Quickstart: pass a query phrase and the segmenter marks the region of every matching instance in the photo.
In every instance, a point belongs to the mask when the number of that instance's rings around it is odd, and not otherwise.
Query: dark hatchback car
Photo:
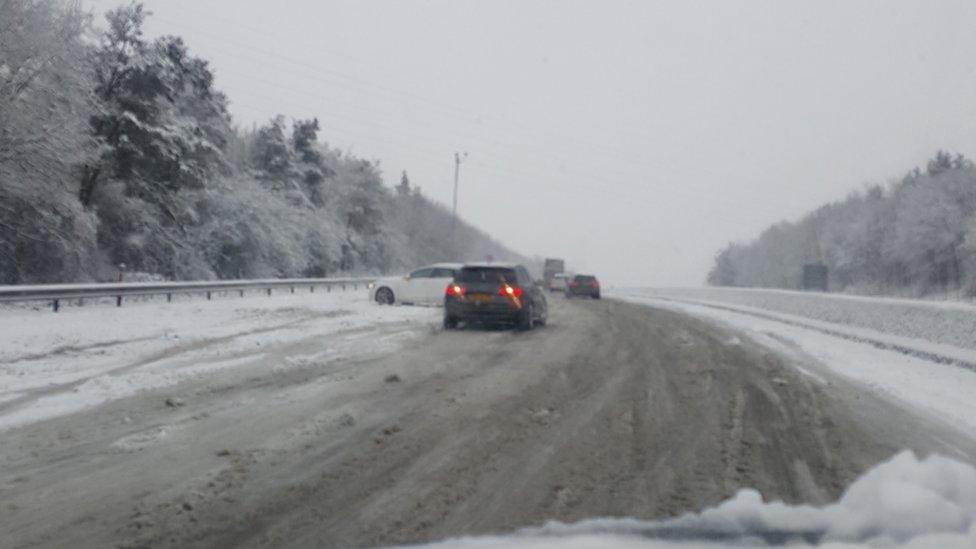
[[[529,330],[536,325],[546,325],[548,310],[545,294],[522,265],[493,263],[489,264],[469,264],[462,267],[451,284],[445,289],[444,329],[455,329],[462,321],[466,324],[513,324],[523,330]]]
[[[594,299],[600,299],[600,284],[596,277],[591,275],[575,275],[568,283],[565,293],[567,298],[577,296],[588,296]]]

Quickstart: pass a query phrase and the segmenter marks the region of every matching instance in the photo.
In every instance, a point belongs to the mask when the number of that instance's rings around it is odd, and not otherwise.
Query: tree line
[[[424,196],[404,171],[396,188],[385,186],[379,163],[345,153],[321,140],[322,129],[316,118],[289,120],[280,115],[259,128],[238,129],[229,113],[229,99],[214,86],[214,73],[207,61],[193,55],[178,35],[147,39],[142,30],[149,13],[136,3],[110,11],[101,27],[77,3],[65,0],[0,0],[0,284],[104,280],[115,279],[120,265],[138,276],[172,279],[192,279],[324,276],[340,273],[384,273],[434,261],[485,257],[523,259],[471,226],[459,221],[455,229],[451,213]]]
[[[803,264],[816,263],[828,266],[830,290],[877,294],[922,295],[945,292],[966,296],[976,296],[976,171],[973,161],[940,150],[924,169],[916,168],[887,186],[871,185],[841,201],[822,206],[795,222],[781,222],[771,226],[750,243],[731,243],[718,253],[707,280],[711,285],[768,287],[794,289],[800,287]]]

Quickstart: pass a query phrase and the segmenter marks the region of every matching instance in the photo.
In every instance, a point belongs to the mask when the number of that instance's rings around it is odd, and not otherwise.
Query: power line
[[[194,31],[217,40],[289,63],[315,72],[290,73],[302,78],[315,80],[340,87],[347,87],[348,83],[323,78],[320,73],[332,74],[349,81],[358,84],[360,88],[371,88],[417,100],[439,108],[447,108],[458,113],[448,118],[452,122],[457,122],[457,118],[462,118],[477,125],[484,125],[486,121],[491,121],[491,117],[470,115],[469,109],[429,99],[417,94],[382,85],[375,84],[334,70],[295,59],[267,49],[255,47],[252,43],[245,43],[196,28]],[[516,134],[527,131],[537,133],[547,140],[555,137],[565,142],[568,138],[579,146],[591,151],[597,148],[592,144],[563,134],[541,133],[539,129],[526,126],[515,125],[509,128],[500,128],[504,130],[515,129],[519,132],[508,132]],[[215,48],[227,55],[242,58],[239,53]],[[633,162],[632,158],[621,155],[616,157],[617,161]],[[161,20],[169,21],[171,25],[178,26],[183,24],[169,19],[155,16]],[[617,133],[630,131],[624,127],[615,127],[612,132]],[[654,169],[658,168],[641,164],[641,168]],[[494,124],[506,123],[495,119]],[[356,105],[351,108],[362,109]],[[259,34],[268,34],[265,30]],[[282,70],[281,66],[276,69]]]
[[[529,152],[537,157],[542,156],[548,157],[553,161],[560,165],[564,165],[566,161],[562,158],[556,156],[549,151],[538,151],[533,153],[531,148],[524,146],[518,146],[518,144],[512,141],[505,143],[485,137],[482,135],[476,138],[480,141],[506,148],[516,145],[516,150],[520,152]],[[242,47],[245,47],[252,51],[267,55],[317,71],[321,71],[340,75],[345,77],[340,73],[295,60],[285,56],[248,45]],[[296,90],[271,81],[258,78],[251,75],[245,75],[237,71],[228,70],[225,68],[221,70],[242,76],[256,82],[261,82],[267,85],[273,86],[295,92],[301,93],[305,95],[314,96],[316,100],[321,100],[321,97],[308,93],[307,90]],[[649,178],[647,173],[638,174],[620,169],[613,163],[607,163],[607,171],[611,174],[615,174],[619,177],[646,181]],[[399,142],[365,135],[345,130],[338,126],[330,125],[330,127],[348,135],[355,135],[362,139],[367,139],[371,141],[379,141],[403,148],[403,144]],[[654,169],[642,163],[636,162],[628,156],[624,161],[633,167],[653,173]],[[593,154],[608,154],[608,151],[593,146],[587,143],[581,145],[587,148],[588,153]],[[369,125],[387,129],[385,130],[404,134],[400,129],[370,121]],[[503,152],[496,158],[500,164],[509,162],[512,157],[511,153]],[[543,180],[552,179],[554,176],[552,172],[545,172],[544,177],[530,176],[531,181],[537,182],[541,179]],[[698,195],[700,197],[700,193],[711,191],[710,187],[703,187],[699,184],[692,183],[689,187],[691,187],[694,194],[694,188],[699,188]],[[376,111],[365,109],[358,105],[345,102],[344,105],[372,114],[376,115]],[[345,114],[337,114],[333,112],[331,116],[355,120],[356,123],[362,124],[362,120]],[[440,104],[422,97],[415,94],[406,93],[407,96],[413,97],[438,106]],[[303,73],[292,73],[297,74],[302,78],[308,78],[315,79],[317,73],[313,73],[301,72]],[[427,150],[424,155],[431,159],[442,153],[431,150]],[[592,180],[599,183],[603,183],[598,176],[592,175],[587,175],[585,180]],[[395,89],[381,86],[380,89],[395,93],[405,93]],[[202,33],[226,42],[234,42],[224,38],[208,33]],[[418,136],[415,134],[410,134],[412,137],[424,140],[429,139],[429,136]],[[578,175],[584,172],[574,171],[565,171],[569,175]],[[278,102],[286,102],[281,97],[270,98],[271,99]],[[290,103],[303,110],[307,108],[305,105],[299,105],[296,103]],[[496,156],[486,149],[481,156],[486,154],[492,157]],[[346,85],[330,80],[324,80],[331,84]],[[410,148],[416,151],[421,150],[416,148],[416,144],[412,143]],[[679,189],[684,190],[684,187],[671,187],[672,192]],[[485,164],[481,166],[491,169],[498,169]],[[252,111],[259,111],[262,110],[252,106]],[[226,53],[230,55],[238,56],[236,52],[232,54]],[[750,207],[755,208],[755,203],[752,203]],[[480,122],[480,119],[475,119],[476,123]],[[164,21],[167,18],[159,18]],[[252,93],[253,97],[258,95]],[[385,113],[380,116],[387,116]],[[702,166],[695,166],[700,169]],[[652,197],[642,197],[645,199]]]
[[[333,69],[316,66],[284,56],[264,49],[263,52],[302,66],[329,73],[346,80],[392,93],[408,97],[440,107],[446,107],[462,116],[471,117],[470,108],[456,105],[437,100],[432,100],[419,94],[361,79]],[[317,52],[344,58],[363,66],[369,66],[370,62],[343,52],[323,48],[318,44],[300,40],[296,36],[276,33],[267,28],[260,28],[248,25],[243,25],[236,21],[217,15],[209,15],[214,19],[241,28],[249,30],[253,33],[268,36],[275,36],[280,40],[287,40],[292,43],[297,43]],[[251,43],[236,42],[230,39],[205,32],[197,31],[228,43],[234,42],[240,46],[256,50]],[[657,138],[636,128],[623,128],[624,132],[637,136]],[[168,21],[172,24],[183,24],[164,17],[154,16],[159,19]],[[481,123],[486,117],[475,116],[470,120]],[[622,131],[620,127],[615,126],[612,128],[604,127],[614,133]],[[495,118],[495,121],[504,124],[505,122]],[[184,6],[186,2],[179,2]],[[390,69],[384,69],[387,73]]]
[[[467,158],[468,154],[466,151],[463,155],[455,151],[454,156],[455,163],[454,176],[454,184],[453,203],[452,214],[456,221],[457,216],[458,194],[458,190],[460,166],[463,160]]]
[[[344,133],[363,139],[383,142],[402,148],[409,148],[417,151],[421,150],[414,141],[409,141],[409,147],[404,147],[403,142],[386,139],[351,131],[335,125],[330,125],[329,129],[337,129]],[[637,180],[646,180],[647,175],[628,171],[608,166],[603,176],[616,174],[618,177]],[[398,133],[407,137],[423,141],[429,137],[404,132],[400,129],[372,121],[367,124],[394,133]],[[552,179],[557,176],[552,172],[543,171],[527,177],[533,181]],[[245,93],[257,97],[269,99],[303,108],[305,107],[279,97],[274,98],[249,91]],[[605,180],[601,182],[598,175],[577,171],[571,171],[570,174],[575,176],[584,175],[587,181],[606,183]],[[494,158],[500,164],[504,164],[510,161],[510,155],[497,156],[489,151],[485,151],[486,155]],[[428,159],[436,158],[443,153],[435,149],[423,148]],[[358,123],[361,119],[343,114],[337,114],[332,115],[348,119]],[[255,79],[283,89],[287,88],[273,82]],[[531,154],[538,156],[550,156],[544,151],[537,151]],[[491,170],[496,168],[486,163],[477,163],[480,165]],[[298,91],[304,95],[315,96],[305,91]],[[552,156],[553,161],[561,162],[560,158]],[[695,197],[701,197],[692,188]],[[259,110],[255,106],[253,110]]]

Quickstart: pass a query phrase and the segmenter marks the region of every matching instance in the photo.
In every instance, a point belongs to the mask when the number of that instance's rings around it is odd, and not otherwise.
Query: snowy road
[[[4,547],[77,547],[350,546],[429,541],[457,535],[506,532],[550,520],[573,521],[600,516],[662,519],[722,502],[744,487],[756,488],[768,499],[820,504],[832,501],[861,473],[904,448],[972,461],[976,451],[972,428],[950,423],[771,337],[663,308],[623,302],[552,299],[550,326],[527,334],[504,331],[439,331],[437,309],[382,308],[363,303],[359,295],[317,302],[307,299],[189,304],[100,313],[130,319],[105,333],[91,326],[99,312],[45,318],[59,325],[40,331],[41,317],[27,325],[20,312],[0,318],[10,338],[0,352],[0,525]]]

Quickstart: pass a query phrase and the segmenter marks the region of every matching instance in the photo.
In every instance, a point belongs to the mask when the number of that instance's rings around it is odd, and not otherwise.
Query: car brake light
[[[577,285],[580,284],[576,281],[572,281],[571,283],[570,281],[570,286],[573,287],[579,286]]]
[[[506,297],[520,297],[524,294],[522,288],[518,286],[504,285],[499,289],[499,295]]]
[[[595,279],[592,283],[592,286],[595,288],[599,288],[599,282],[596,280]]]
[[[463,296],[467,290],[463,286],[456,284],[452,284],[447,286],[446,291],[446,295],[451,296]]]

